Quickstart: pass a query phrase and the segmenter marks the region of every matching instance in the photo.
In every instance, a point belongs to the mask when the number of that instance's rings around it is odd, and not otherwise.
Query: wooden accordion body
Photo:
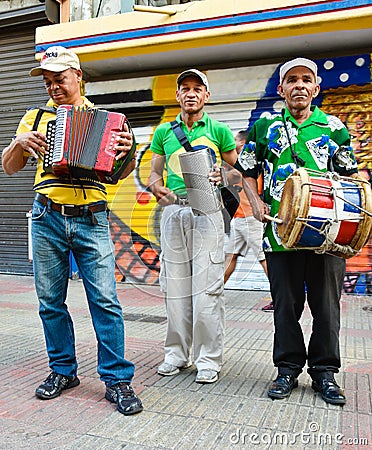
[[[124,114],[91,108],[82,108],[70,105],[60,105],[57,110],[56,120],[49,122],[46,135],[49,148],[49,152],[45,154],[43,166],[46,173],[52,173],[58,177],[79,179],[83,178],[97,180],[109,184],[116,184],[124,170],[134,156],[136,144],[133,135],[133,147],[126,157],[119,160],[115,159],[117,153],[115,147],[117,133],[122,131],[126,122],[130,127]]]

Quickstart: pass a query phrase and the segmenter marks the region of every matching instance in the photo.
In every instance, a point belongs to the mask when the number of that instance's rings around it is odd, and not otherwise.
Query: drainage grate
[[[166,317],[161,316],[157,316],[145,314],[137,313],[128,313],[124,314],[124,319],[127,321],[131,321],[136,322],[136,321],[140,322],[155,323],[159,324],[166,323]]]

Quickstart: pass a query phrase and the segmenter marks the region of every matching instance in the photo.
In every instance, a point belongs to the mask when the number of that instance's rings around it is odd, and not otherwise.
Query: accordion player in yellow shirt
[[[117,297],[113,245],[110,235],[105,185],[101,182],[84,178],[60,178],[51,173],[44,174],[43,166],[44,158],[48,151],[46,132],[48,122],[55,117],[54,109],[61,105],[71,105],[88,109],[93,106],[81,93],[82,72],[78,56],[70,50],[60,46],[54,46],[47,49],[43,55],[39,66],[30,71],[30,76],[42,76],[50,100],[45,108],[40,109],[42,114],[35,110],[28,111],[21,120],[15,137],[2,153],[3,170],[10,176],[22,170],[31,156],[37,161],[34,189],[36,193],[32,209],[32,239],[35,286],[39,302],[39,314],[42,322],[51,372],[37,388],[35,393],[38,398],[48,400],[59,396],[63,390],[76,387],[80,384],[76,354],[73,323],[66,304],[66,299],[69,276],[69,255],[72,250],[83,281],[93,325],[98,343],[98,372],[106,387],[105,399],[116,404],[119,412],[127,416],[142,411],[143,405],[134,392],[131,383],[134,373],[134,364],[124,358],[124,324],[121,306]],[[134,137],[125,123],[122,131],[117,133],[115,147],[116,159],[125,158],[134,146]],[[124,170],[122,177],[126,176],[134,169],[135,161],[131,161]]]

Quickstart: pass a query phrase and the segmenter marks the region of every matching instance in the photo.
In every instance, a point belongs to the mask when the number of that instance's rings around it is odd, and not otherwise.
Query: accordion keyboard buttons
[[[56,122],[57,121],[53,120],[48,122],[47,127],[46,136],[46,140],[48,147],[48,152],[44,154],[43,168],[46,173],[53,173],[52,164],[53,151],[55,138]]]

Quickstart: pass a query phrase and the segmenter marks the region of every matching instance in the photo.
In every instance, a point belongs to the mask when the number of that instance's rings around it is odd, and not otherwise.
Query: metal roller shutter
[[[29,78],[28,71],[35,65],[34,52],[34,36],[36,27],[40,22],[36,23],[28,23],[20,26],[12,27],[11,26],[0,29],[0,90],[2,94],[0,98],[1,123],[0,132],[0,143],[1,149],[7,146],[15,132],[18,123],[27,108],[31,106],[44,104],[48,97],[47,97],[41,78]],[[33,194],[32,188],[34,176],[34,167],[29,164],[21,171],[10,177],[0,170],[0,273],[22,274],[27,275],[32,274],[32,266],[28,258],[28,230],[26,213],[31,209]],[[45,18],[43,24],[47,24]]]

